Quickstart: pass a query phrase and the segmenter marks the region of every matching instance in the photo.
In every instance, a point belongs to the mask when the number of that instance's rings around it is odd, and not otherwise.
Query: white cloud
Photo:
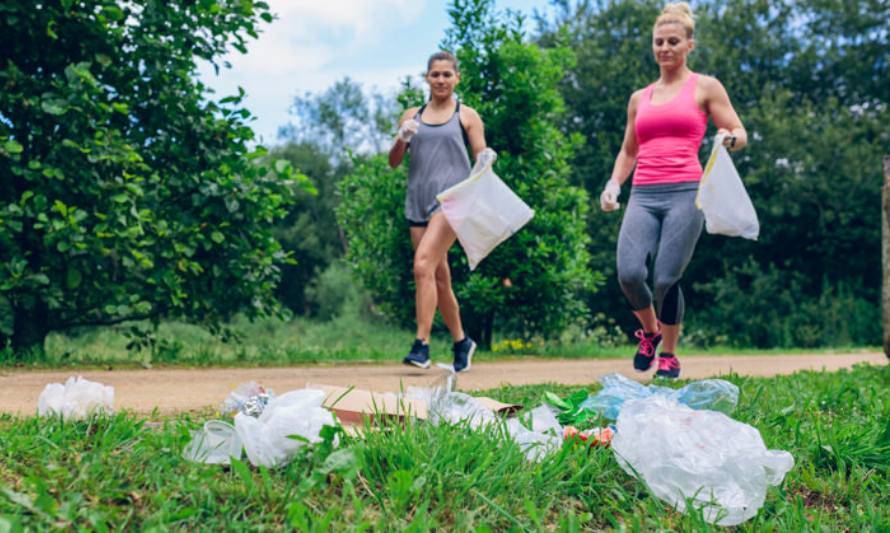
[[[257,117],[254,127],[265,143],[274,142],[277,127],[287,122],[287,110],[294,95],[310,91],[320,91],[346,75],[366,85],[387,88],[395,87],[399,78],[418,69],[393,65],[382,69],[370,62],[359,62],[363,66],[346,68],[338,65],[363,56],[362,51],[391,37],[392,32],[418,22],[424,11],[426,0],[267,0],[277,19],[271,24],[264,25],[259,39],[248,42],[248,54],[233,52],[223,59],[232,65],[232,69],[221,69],[217,76],[210,65],[202,65],[199,76],[220,95],[235,94],[239,85],[247,91],[246,105]]]

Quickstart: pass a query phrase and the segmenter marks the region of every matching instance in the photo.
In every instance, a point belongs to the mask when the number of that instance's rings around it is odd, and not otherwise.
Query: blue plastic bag
[[[600,380],[604,388],[596,394],[588,397],[579,407],[592,410],[611,420],[617,419],[623,404],[627,400],[648,398],[654,396],[661,396],[673,399],[694,409],[708,409],[729,414],[737,407],[739,392],[738,387],[724,380],[712,379],[697,381],[689,384],[680,389],[675,389],[653,385],[644,385],[617,373],[613,373],[605,376]]]

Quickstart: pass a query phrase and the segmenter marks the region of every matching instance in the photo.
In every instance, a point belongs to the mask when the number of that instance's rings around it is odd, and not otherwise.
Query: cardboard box
[[[326,395],[324,406],[334,412],[343,424],[362,424],[364,417],[368,417],[373,425],[383,421],[374,419],[378,417],[402,421],[407,416],[412,416],[420,420],[427,420],[429,415],[425,401],[407,399],[391,392],[381,393],[373,392],[361,389],[307,383],[306,388],[318,389],[324,391]],[[523,406],[515,404],[506,404],[487,397],[476,397],[479,402],[499,415],[510,416],[520,410]]]

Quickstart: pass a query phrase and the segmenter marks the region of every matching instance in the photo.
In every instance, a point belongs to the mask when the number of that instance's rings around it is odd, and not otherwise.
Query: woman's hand
[[[621,187],[615,180],[610,179],[605,186],[600,197],[600,203],[601,209],[605,212],[610,212],[619,209],[620,205],[618,198],[620,194]]]
[[[400,127],[398,133],[398,138],[404,142],[409,143],[413,137],[417,132],[420,126],[419,122],[415,119],[412,118],[404,121]]]
[[[728,149],[726,150],[733,151],[736,149],[737,140],[737,136],[733,134],[730,130],[723,128],[719,128],[717,134],[720,135],[724,135],[723,142],[723,146]]]

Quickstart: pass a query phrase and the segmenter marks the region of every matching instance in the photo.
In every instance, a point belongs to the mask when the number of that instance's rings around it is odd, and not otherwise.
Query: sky
[[[217,75],[209,64],[200,66],[199,75],[203,82],[215,90],[217,98],[237,93],[239,85],[246,91],[245,105],[257,118],[252,124],[260,142],[267,145],[276,144],[278,127],[289,122],[288,109],[295,95],[322,91],[347,75],[367,89],[374,87],[385,92],[395,90],[400,79],[407,75],[417,75],[424,70],[427,57],[435,51],[449,24],[446,0],[266,0],[278,18],[270,24],[265,24],[258,40],[249,41],[247,55],[234,51],[223,59],[233,64],[231,69],[221,68]],[[534,9],[547,10],[548,0],[496,0],[497,9],[515,9],[531,15]]]

